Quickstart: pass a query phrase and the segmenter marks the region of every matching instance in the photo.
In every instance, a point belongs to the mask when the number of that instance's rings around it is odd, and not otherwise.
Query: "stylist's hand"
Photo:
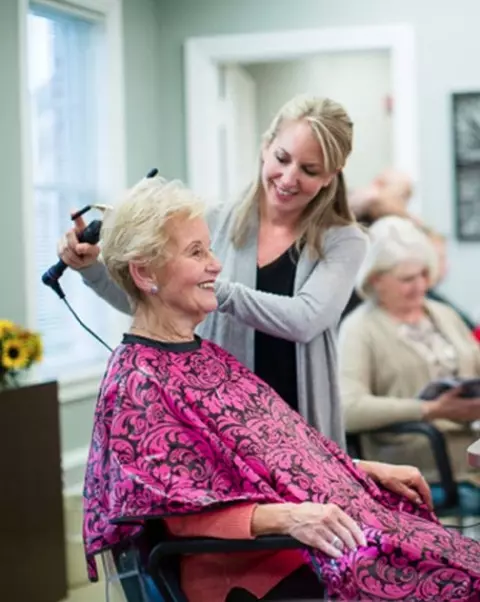
[[[58,256],[72,269],[79,270],[87,267],[95,263],[99,255],[100,251],[99,245],[93,245],[86,243],[79,243],[77,236],[85,229],[86,224],[81,216],[74,221],[74,228],[68,231],[64,237],[58,242],[57,249]]]
[[[354,551],[357,547],[366,545],[365,535],[355,521],[348,516],[344,511],[334,504],[321,504],[305,502],[297,505],[292,505],[286,525],[286,534],[290,535],[302,543],[320,550],[331,557],[338,558],[349,549]]]
[[[380,484],[385,488],[391,491],[407,498],[414,503],[419,504],[424,502],[431,511],[433,507],[432,498],[430,488],[418,469],[414,467],[410,466],[393,465],[379,462],[361,461],[357,464],[375,481]]]

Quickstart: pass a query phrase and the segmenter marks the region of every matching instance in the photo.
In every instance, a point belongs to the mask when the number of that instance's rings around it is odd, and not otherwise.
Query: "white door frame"
[[[300,59],[309,55],[327,52],[381,50],[390,50],[394,108],[392,117],[393,135],[393,166],[410,174],[414,180],[416,194],[419,188],[416,94],[415,43],[413,26],[401,24],[390,26],[355,27],[316,29],[189,38],[185,43],[186,128],[187,165],[189,185],[199,194],[208,199],[219,198],[220,143],[217,126],[221,121],[219,65],[227,63],[249,63]],[[419,214],[418,197],[412,200],[413,209]]]

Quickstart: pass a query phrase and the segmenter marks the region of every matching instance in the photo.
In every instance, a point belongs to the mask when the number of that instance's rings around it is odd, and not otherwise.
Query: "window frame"
[[[107,184],[104,192],[114,200],[126,186],[126,147],[125,132],[123,40],[122,0],[19,0],[20,48],[20,59],[21,71],[20,78],[22,157],[22,205],[23,227],[25,244],[24,265],[27,315],[26,322],[28,328],[35,328],[38,305],[35,292],[37,274],[35,258],[35,208],[30,119],[30,108],[28,81],[28,17],[31,5],[41,6],[64,12],[73,16],[99,15],[104,20],[105,30],[105,56],[108,63],[106,87],[109,110],[105,137],[106,143],[104,149],[106,171],[104,180]],[[66,403],[96,395],[99,383],[105,368],[105,364],[82,373],[78,378],[63,378],[58,375],[60,403]],[[112,340],[116,340],[129,321],[126,317],[115,311],[108,328]],[[40,373],[33,370],[30,376],[32,380],[38,379]],[[52,248],[52,264],[55,260],[56,250]],[[59,312],[64,310],[59,299]]]

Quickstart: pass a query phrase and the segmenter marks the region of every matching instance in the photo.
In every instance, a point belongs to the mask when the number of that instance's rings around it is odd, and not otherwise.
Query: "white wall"
[[[300,60],[253,64],[245,66],[256,83],[258,115],[258,126],[261,133],[265,130],[281,104],[299,93],[313,94],[332,98],[343,104],[355,124],[354,135],[354,149],[348,161],[345,172],[349,188],[354,188],[368,184],[375,175],[392,164],[392,135],[391,118],[385,108],[386,97],[391,93],[390,60],[388,51],[332,53],[319,55]]]
[[[222,70],[222,75],[224,79],[224,121],[223,126],[225,137],[225,151],[221,160],[225,161],[221,168],[223,183],[222,198],[236,198],[252,182],[258,162],[257,96],[256,83],[246,69],[239,65],[226,65]]]

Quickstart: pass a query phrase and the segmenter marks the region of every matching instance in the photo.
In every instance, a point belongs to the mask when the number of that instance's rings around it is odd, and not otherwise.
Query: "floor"
[[[103,583],[97,583],[99,584],[94,584],[74,590],[70,594],[68,598],[65,602],[105,602],[105,588]]]

